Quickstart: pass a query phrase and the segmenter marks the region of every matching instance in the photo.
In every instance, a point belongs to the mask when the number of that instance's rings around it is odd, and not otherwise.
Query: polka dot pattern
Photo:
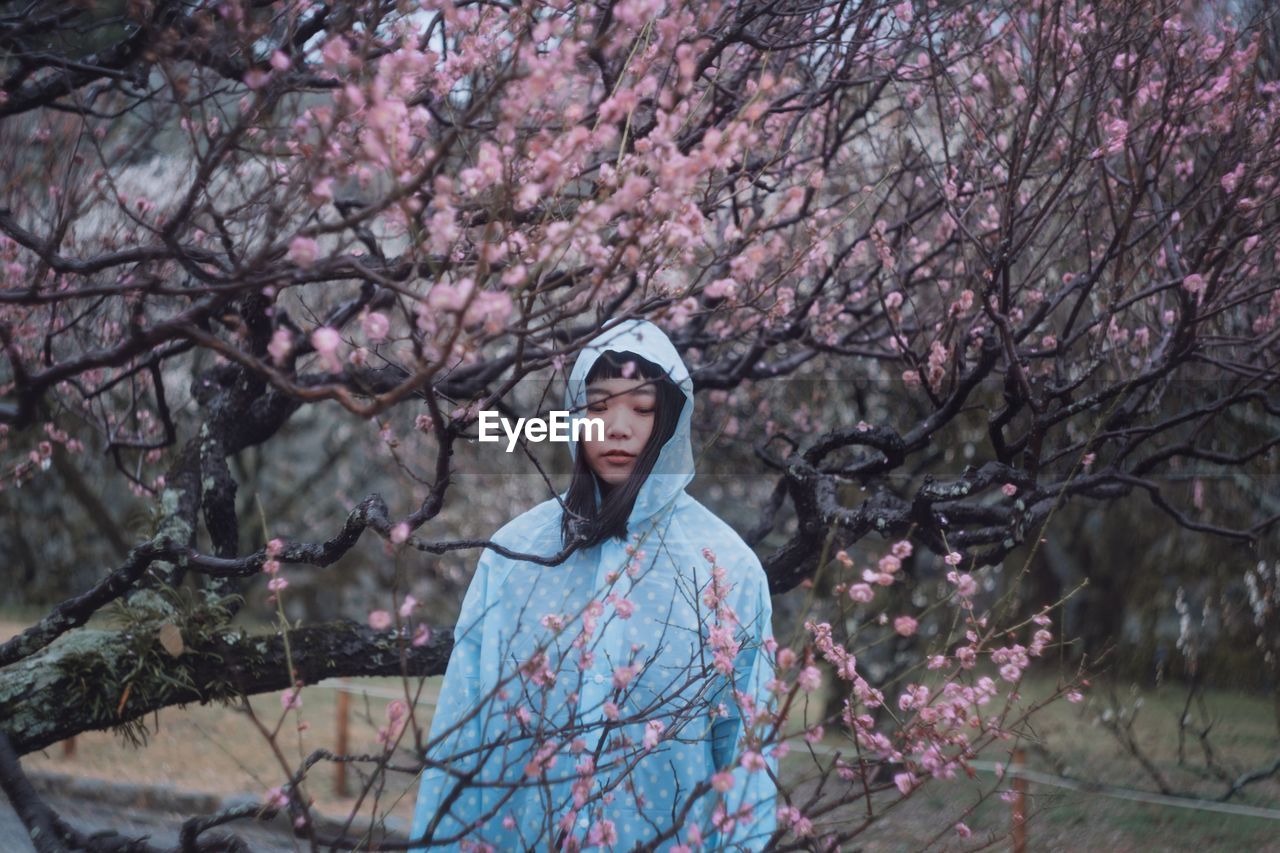
[[[762,705],[776,705],[764,686],[773,677],[771,607],[766,578],[756,555],[729,526],[683,490],[694,476],[690,421],[694,400],[688,370],[660,328],[643,321],[627,321],[613,325],[581,351],[567,382],[566,409],[582,404],[586,374],[605,348],[636,353],[662,367],[686,398],[676,428],[643,484],[627,523],[633,541],[608,540],[551,566],[505,557],[488,548],[482,554],[455,627],[455,643],[433,715],[411,833],[432,843],[415,850],[459,850],[462,841],[490,843],[496,850],[556,849],[559,835],[568,830],[585,846],[593,828],[608,820],[617,838],[611,849],[626,850],[648,841],[661,851],[686,840],[689,826],[699,825],[708,849],[763,850],[775,828],[776,759],[766,754],[767,771],[747,772],[736,761],[746,743],[730,684]],[[515,553],[552,555],[560,551],[561,496],[530,509],[493,534],[492,542]],[[726,600],[739,623],[733,637],[741,644],[729,677],[716,670],[709,637],[717,615],[704,601],[712,571],[704,550],[725,570]],[[722,800],[731,811],[750,803],[754,817],[736,822],[732,837],[720,838],[711,825],[711,809]],[[714,772],[731,768],[733,787],[721,795],[707,785]],[[730,710],[728,718],[710,717],[718,702]]]

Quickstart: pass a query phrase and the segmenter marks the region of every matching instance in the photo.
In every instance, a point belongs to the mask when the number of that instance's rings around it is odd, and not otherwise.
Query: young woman
[[[575,471],[567,492],[520,515],[493,535],[492,541],[514,552],[550,557],[577,540],[577,550],[553,567],[482,552],[455,629],[455,642],[435,710],[411,833],[430,849],[481,850],[610,849],[762,849],[775,828],[776,760],[758,739],[775,704],[765,686],[773,677],[772,609],[765,575],[755,554],[728,525],[684,491],[695,474],[690,427],[694,397],[688,369],[665,334],[650,322],[628,320],[606,330],[581,351],[570,374],[565,401],[572,418],[601,418],[604,433],[570,446]]]

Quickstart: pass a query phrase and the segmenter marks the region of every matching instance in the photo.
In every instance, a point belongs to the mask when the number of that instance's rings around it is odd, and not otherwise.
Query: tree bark
[[[86,628],[64,635],[39,654],[0,671],[0,726],[18,756],[42,749],[78,733],[127,725],[162,707],[226,700],[290,688],[289,665],[282,637],[223,630],[198,645],[188,645],[177,659],[170,657],[154,634],[148,637]],[[443,674],[453,645],[452,629],[433,629],[431,642],[417,648],[391,631],[377,631],[346,619],[290,630],[292,661],[298,680],[308,685],[330,677],[385,676],[427,676]]]

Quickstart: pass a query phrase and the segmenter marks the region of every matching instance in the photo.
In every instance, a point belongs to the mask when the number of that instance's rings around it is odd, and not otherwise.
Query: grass
[[[1151,850],[1228,851],[1280,850],[1280,821],[1138,802],[1033,783],[1027,785],[1028,848],[1032,850],[1146,851]],[[1035,714],[1025,742],[1028,769],[1150,792],[1158,790],[1154,782],[1100,720],[1111,703],[1111,690],[1091,689],[1079,705],[1058,700]],[[1137,704],[1136,742],[1175,793],[1216,800],[1227,790],[1227,783],[1204,770],[1203,756],[1194,737],[1189,738],[1185,762],[1179,763],[1177,745],[1178,721],[1185,704],[1186,686],[1169,684],[1153,689],[1120,689],[1116,692],[1130,712]],[[863,851],[906,851],[926,848],[941,828],[949,827],[986,792],[1009,790],[1009,781],[998,782],[993,773],[980,771],[975,778],[928,782],[851,842]],[[1215,758],[1231,778],[1268,764],[1280,754],[1273,708],[1268,698],[1212,689],[1205,691],[1204,707],[1210,715]],[[966,841],[950,830],[928,849],[971,850],[990,844],[996,849],[1008,849],[1013,806],[997,796],[988,796],[963,820],[974,833]],[[1280,778],[1253,784],[1229,802],[1280,810]],[[1028,702],[1053,692],[1054,680],[1041,675],[1025,680],[1021,691]],[[807,755],[794,753],[785,768],[794,777],[813,773],[813,762]],[[998,742],[980,755],[980,759],[1008,764],[1012,742]],[[859,800],[834,813],[854,826],[865,816],[865,802]],[[849,741],[839,733],[828,733],[823,745],[849,752]],[[878,810],[899,799],[896,790],[879,796]],[[1193,720],[1203,723],[1197,703]]]

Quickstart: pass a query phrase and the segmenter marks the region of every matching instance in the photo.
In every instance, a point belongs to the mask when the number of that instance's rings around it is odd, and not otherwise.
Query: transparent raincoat
[[[765,575],[755,554],[727,524],[684,491],[695,474],[690,425],[694,396],[688,369],[665,334],[650,322],[630,320],[605,330],[581,351],[570,374],[565,403],[573,418],[585,417],[586,376],[604,350],[633,352],[664,368],[686,398],[678,423],[642,487],[628,519],[628,542],[613,537],[552,567],[505,557],[485,548],[462,604],[453,649],[430,726],[429,765],[420,780],[411,838],[432,834],[426,849],[493,850],[654,849],[763,849],[775,827],[776,759],[751,736],[771,733],[765,716],[778,705],[766,686],[774,675],[771,601]],[[561,551],[561,501],[551,498],[513,519],[490,538],[512,551],[549,557]]]

